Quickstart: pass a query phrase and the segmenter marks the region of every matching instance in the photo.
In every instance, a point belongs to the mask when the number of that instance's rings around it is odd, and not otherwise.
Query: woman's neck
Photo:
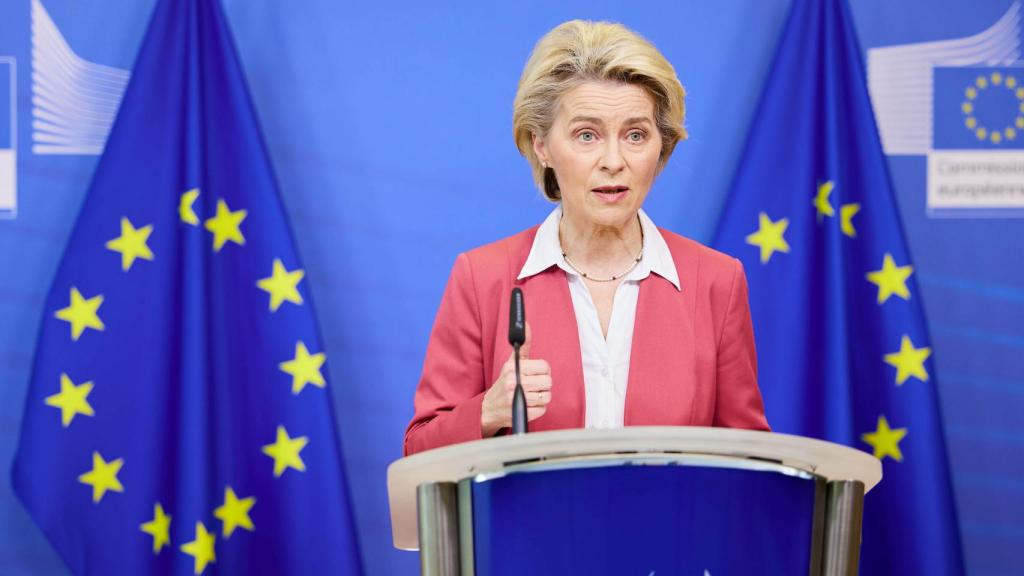
[[[559,227],[559,237],[563,252],[590,275],[597,276],[610,276],[618,274],[635,259],[642,248],[643,238],[638,216],[631,217],[621,226],[602,226],[591,223],[578,223],[563,212]]]

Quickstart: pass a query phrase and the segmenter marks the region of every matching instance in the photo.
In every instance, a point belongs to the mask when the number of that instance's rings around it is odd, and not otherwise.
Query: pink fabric
[[[523,289],[532,340],[530,357],[548,360],[553,376],[552,400],[545,415],[529,423],[531,431],[584,427],[585,409],[583,372],[577,327],[565,272],[555,267],[517,282],[516,278],[529,253],[537,227],[457,256],[434,325],[414,403],[415,413],[405,435],[404,451],[406,455],[442,446],[481,438],[481,406],[484,393],[492,385],[512,350],[507,342],[509,294],[515,285]],[[656,273],[642,280],[637,307],[624,418],[626,425],[715,426],[769,430],[756,377],[756,357],[745,275],[739,261],[671,232],[660,230],[673,256],[682,288],[681,292]]]

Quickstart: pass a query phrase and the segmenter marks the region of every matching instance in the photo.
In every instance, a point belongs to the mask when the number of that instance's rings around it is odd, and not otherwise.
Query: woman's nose
[[[618,173],[624,166],[624,162],[618,142],[613,140],[606,144],[601,157],[600,168],[612,174]]]

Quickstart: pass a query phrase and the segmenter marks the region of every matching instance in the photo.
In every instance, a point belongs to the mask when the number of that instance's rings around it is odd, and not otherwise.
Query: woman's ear
[[[532,138],[532,142],[533,150],[538,159],[545,168],[549,166],[544,139],[533,133]]]

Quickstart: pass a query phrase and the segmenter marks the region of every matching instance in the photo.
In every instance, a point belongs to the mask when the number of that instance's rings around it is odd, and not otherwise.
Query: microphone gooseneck
[[[517,287],[512,290],[510,302],[509,333],[509,343],[514,347],[514,362],[516,381],[512,404],[512,433],[517,435],[528,432],[526,403],[525,396],[521,383],[520,358],[520,348],[525,342],[525,310],[522,291]]]

